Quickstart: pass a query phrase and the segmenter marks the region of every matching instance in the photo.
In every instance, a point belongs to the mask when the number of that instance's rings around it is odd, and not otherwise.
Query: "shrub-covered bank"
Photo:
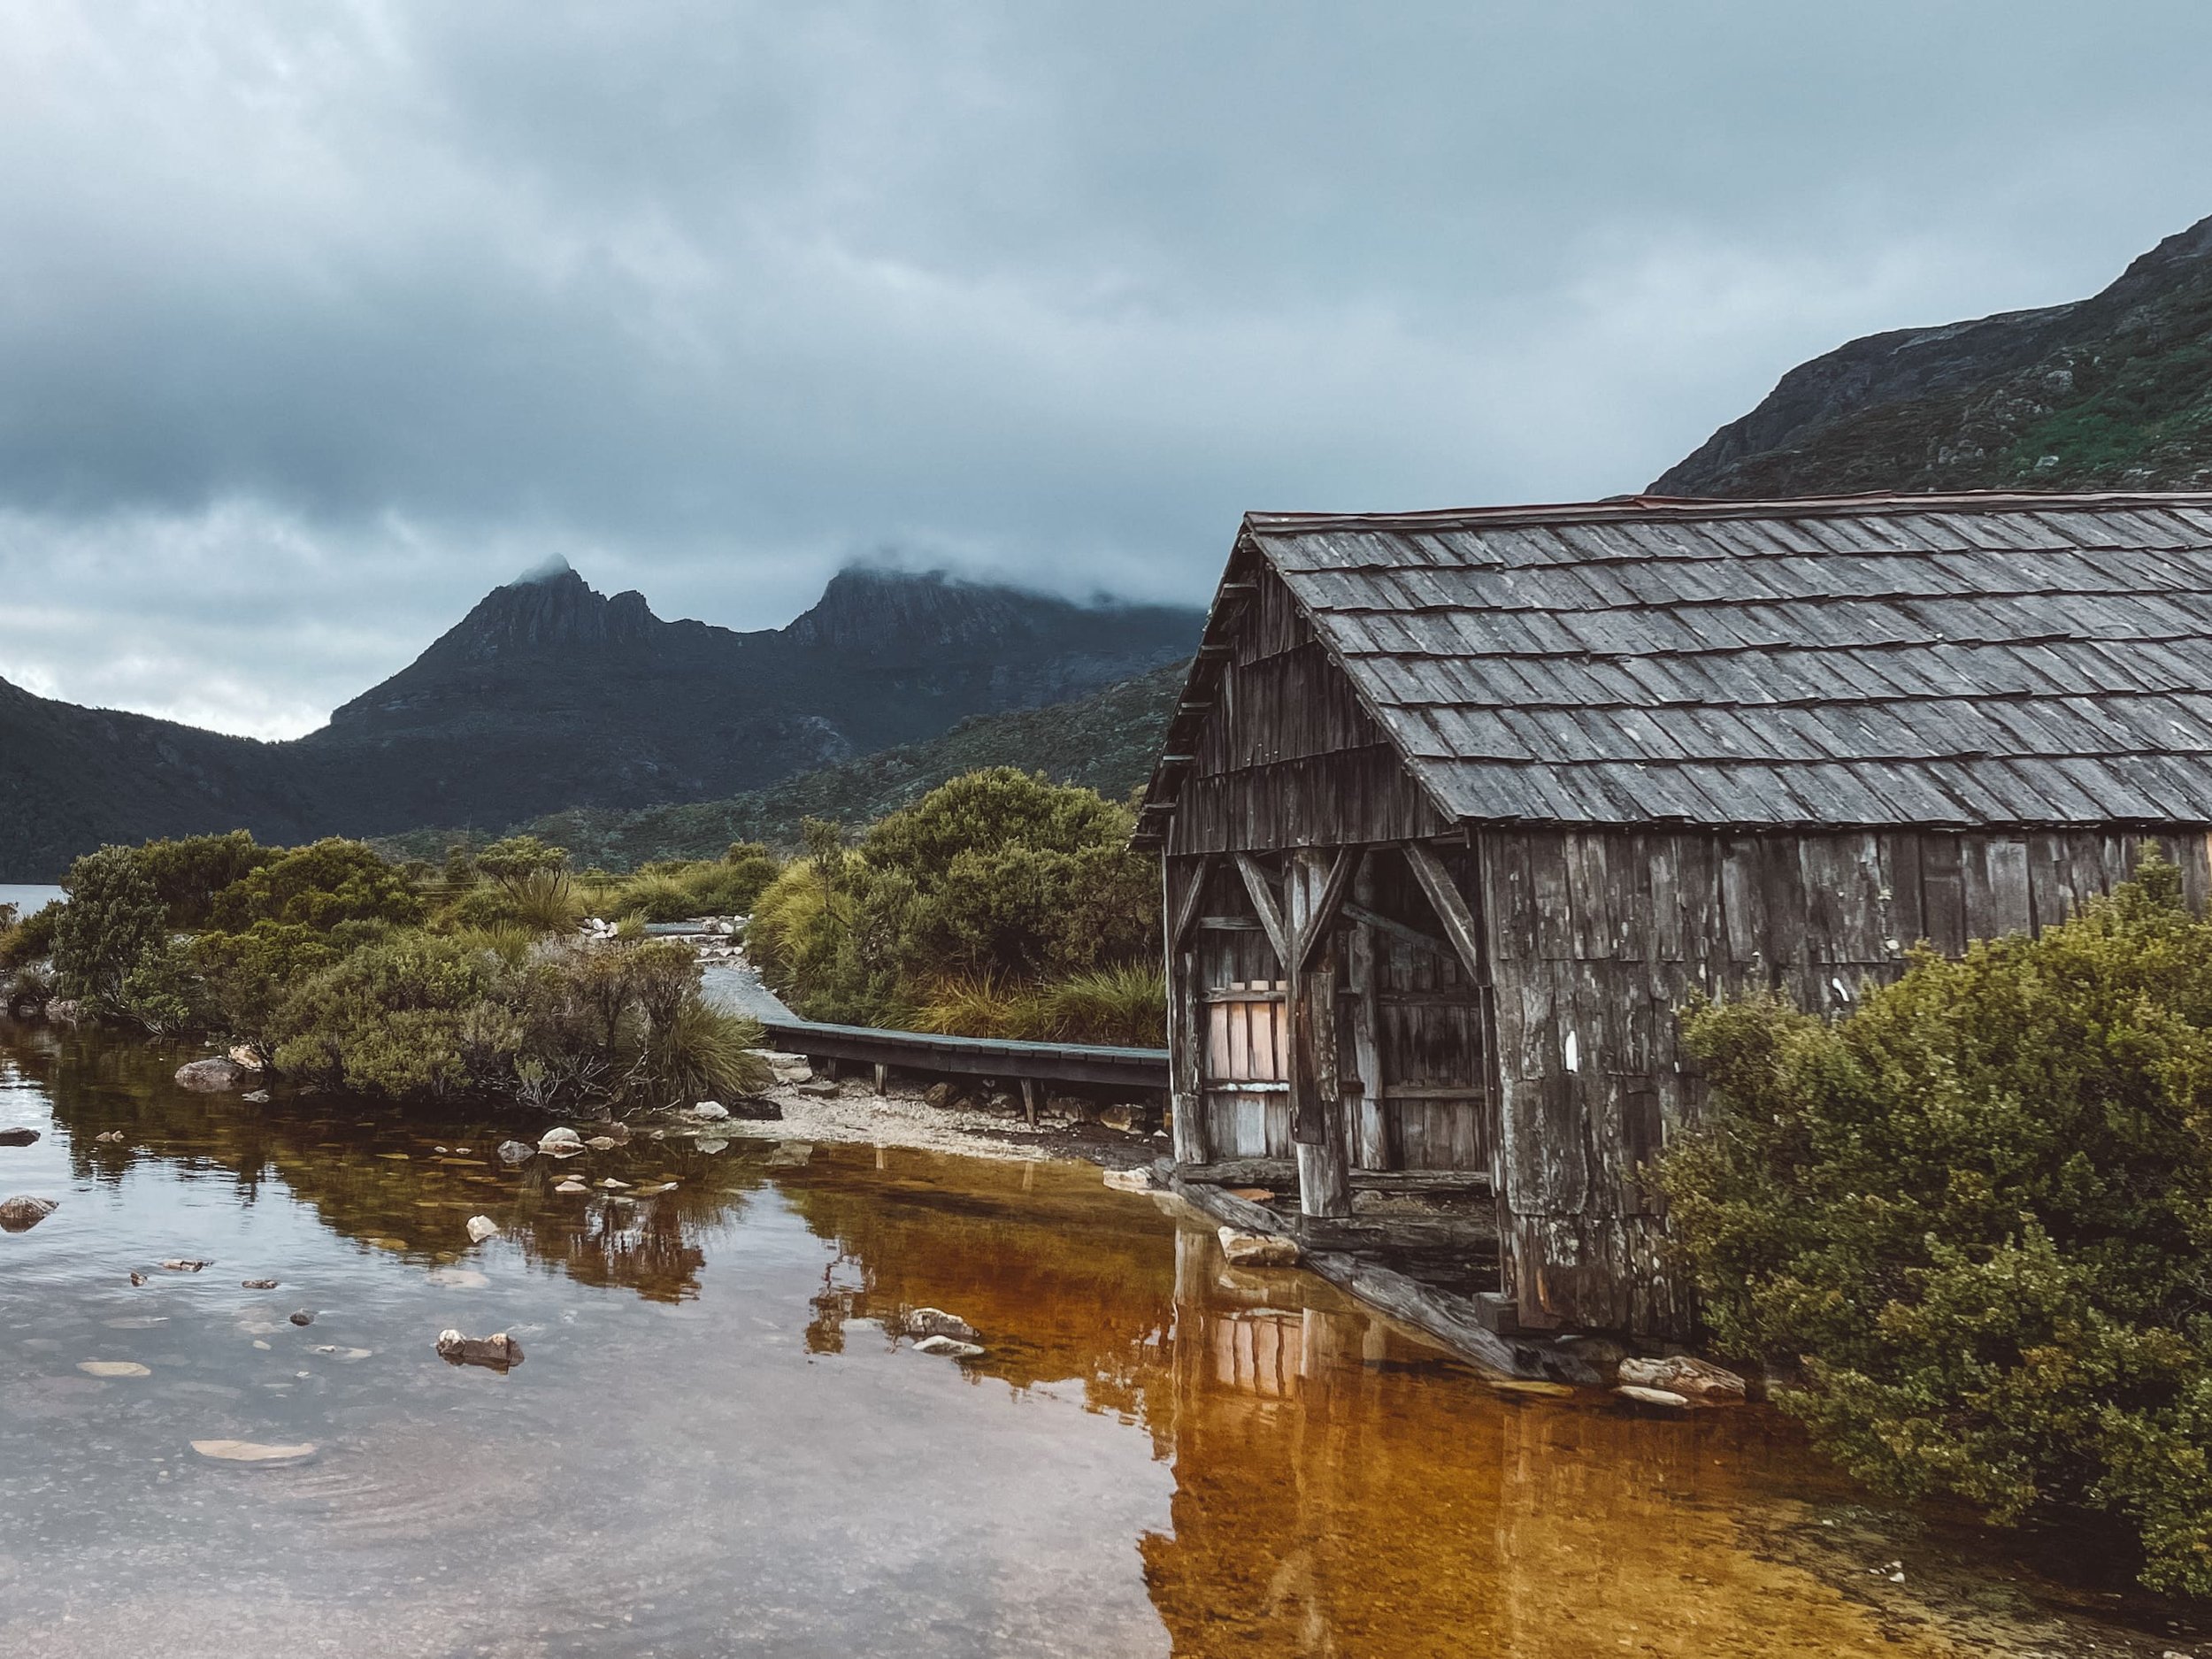
[[[362,843],[329,840],[291,849],[260,848],[242,833],[102,849],[72,866],[65,901],[0,933],[0,965],[13,973],[19,1002],[54,998],[73,1015],[133,1025],[153,1034],[205,1038],[250,1047],[272,1071],[307,1085],[402,1100],[480,1096],[586,1116],[680,1104],[764,1087],[765,1070],[746,1051],[758,1041],[758,1026],[711,1008],[701,995],[698,964],[689,947],[630,931],[593,941],[577,933],[584,902],[559,850],[518,840],[437,873],[391,865]],[[714,876],[724,890],[747,878],[735,864]]]
[[[0,923],[0,974],[21,1004],[57,996],[78,1013],[150,1032],[247,1044],[280,1072],[318,1085],[402,1098],[479,1094],[573,1110],[618,1110],[742,1089],[757,1081],[742,1051],[758,1033],[704,1003],[689,948],[644,938],[640,923],[754,913],[748,942],[771,983],[810,1017],[979,1034],[1146,1044],[1160,1041],[1164,1007],[1157,962],[1156,864],[1125,849],[1132,814],[1091,792],[1002,769],[956,779],[848,844],[834,825],[810,824],[808,852],[786,864],[757,843],[733,844],[721,859],[658,863],[626,876],[572,868],[565,850],[527,835],[449,851],[442,862],[391,863],[366,844],[334,839],[293,849],[262,848],[242,833],[104,849],[72,867],[66,903]],[[611,939],[579,932],[587,916],[622,920]]]
[[[1717,1336],[1728,1349],[1802,1365],[1806,1386],[1785,1397],[1825,1449],[1859,1477],[1896,1494],[1955,1494],[2001,1523],[2039,1513],[2102,1511],[2140,1537],[2146,1583],[2171,1591],[2212,1596],[2212,926],[2183,908],[2174,870],[2154,863],[2132,884],[2041,936],[1978,944],[1962,962],[1924,954],[1903,978],[1832,1025],[1763,998],[1691,1010],[1685,1032],[1714,1089],[1705,1129],[1665,1157],[1663,1181]]]

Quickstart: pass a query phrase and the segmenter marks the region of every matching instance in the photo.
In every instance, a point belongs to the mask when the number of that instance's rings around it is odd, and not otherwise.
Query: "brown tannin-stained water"
[[[392,1118],[357,1102],[193,1097],[168,1080],[180,1055],[112,1040],[0,1025],[0,1125],[44,1130],[35,1146],[0,1148],[0,1194],[42,1194],[61,1208],[0,1243],[0,1645],[11,1655],[1914,1655],[2195,1652],[2193,1629],[2103,1579],[2054,1586],[2016,1559],[2026,1544],[1875,1508],[1809,1456],[1786,1421],[1759,1408],[1656,1419],[1607,1402],[1515,1396],[1371,1320],[1307,1275],[1228,1271],[1209,1233],[1102,1185],[1094,1170],[736,1137],[718,1152],[672,1141],[506,1168],[493,1148],[549,1125],[472,1117]],[[918,1352],[882,1324],[903,1304],[946,1308],[979,1327],[987,1353],[968,1361]],[[447,1365],[432,1347],[445,1327],[514,1333],[527,1357],[509,1373]],[[295,1448],[283,1461],[236,1462],[196,1452],[194,1441]],[[623,1203],[596,1186],[606,1179],[674,1189]],[[465,1224],[480,1213],[503,1232],[471,1248]],[[199,1273],[161,1271],[172,1258],[212,1258]]]

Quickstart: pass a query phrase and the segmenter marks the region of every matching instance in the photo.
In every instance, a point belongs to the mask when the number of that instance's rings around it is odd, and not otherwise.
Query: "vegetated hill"
[[[2043,489],[2199,488],[2212,481],[2212,218],[2160,243],[2100,295],[2067,304],[1863,338],[1792,370],[1752,412],[1726,426],[1649,487],[1665,495],[1761,497],[1882,490],[1924,491],[2006,488]]]
[[[834,577],[816,605],[785,628],[745,633],[656,617],[640,593],[601,595],[565,566],[495,589],[403,672],[340,708],[325,728],[289,743],[257,743],[136,716],[85,710],[5,687],[0,710],[0,879],[49,879],[100,842],[245,826],[265,840],[391,833],[422,825],[499,826],[572,806],[621,809],[726,797],[828,764],[934,737],[967,717],[1048,705],[1189,656],[1203,622],[1198,610],[1066,600],[944,576],[850,569]]]
[[[804,772],[772,787],[718,801],[621,811],[581,807],[515,824],[511,829],[570,849],[575,865],[622,872],[656,859],[718,857],[733,841],[763,841],[783,848],[796,845],[803,819],[814,816],[856,826],[872,822],[965,772],[1002,764],[1043,772],[1056,781],[1086,785],[1111,798],[1125,797],[1145,781],[1188,666],[1180,662],[1084,697],[1033,710],[971,718],[941,736]],[[379,841],[389,856],[437,858],[456,838],[450,830],[423,830]]]
[[[106,842],[133,842],[156,836],[245,828],[266,841],[302,840],[315,821],[311,804],[288,779],[280,746],[205,731],[137,714],[86,708],[40,697],[0,680],[0,879],[44,880],[57,876],[77,856]]]

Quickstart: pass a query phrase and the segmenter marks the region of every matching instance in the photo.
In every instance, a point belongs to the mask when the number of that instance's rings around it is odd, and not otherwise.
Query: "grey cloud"
[[[0,56],[0,673],[44,690],[264,732],[293,731],[408,657],[486,588],[554,553],[603,588],[641,587],[661,611],[753,626],[785,620],[843,559],[882,549],[1065,588],[1196,596],[1247,506],[1408,506],[1599,493],[1636,486],[1755,400],[1788,365],[1857,332],[2074,296],[2207,209],[2197,178],[2212,119],[2194,82],[2212,21],[2196,4],[1896,0],[1834,8],[1698,0],[1567,4],[810,4],[242,0],[224,7],[26,0]]]

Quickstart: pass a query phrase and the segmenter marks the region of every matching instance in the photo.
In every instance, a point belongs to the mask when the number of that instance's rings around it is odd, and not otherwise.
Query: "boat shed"
[[[2192,902],[2205,902],[2212,808],[2212,495],[1964,495],[1736,502],[1630,497],[1580,505],[1382,515],[1252,514],[1244,520],[1148,794],[1135,842],[1163,854],[1175,1165],[1197,1178],[1294,1159],[1301,1224],[1371,1210],[1367,1191],[1488,1190],[1497,1207],[1495,1307],[1526,1328],[1685,1333],[1694,1314],[1662,1256],[1665,1210],[1643,1167],[1700,1109],[1700,1084],[1678,1051],[1676,1010],[1693,996],[1778,987],[1808,1008],[1834,1011],[1901,970],[1917,940],[1955,954],[1974,939],[2039,928],[2125,878],[2147,837],[2178,864]]]

